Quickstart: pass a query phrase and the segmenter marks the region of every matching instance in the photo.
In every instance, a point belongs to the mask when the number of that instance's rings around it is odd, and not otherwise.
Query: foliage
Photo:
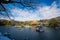
[[[0,26],[13,26],[15,24],[13,22],[6,20],[0,20]]]
[[[49,20],[49,25],[48,26],[53,28],[58,26],[58,21],[57,20],[53,18],[54,19]]]

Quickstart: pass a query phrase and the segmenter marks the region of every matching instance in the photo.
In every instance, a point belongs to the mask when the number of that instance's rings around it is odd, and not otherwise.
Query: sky
[[[9,10],[8,10],[8,13],[12,14],[14,17],[15,20],[17,20],[17,21],[28,21],[28,20],[30,21],[30,20],[50,19],[50,18],[54,18],[60,16],[60,0],[34,0],[35,2],[38,3],[36,7],[34,6],[33,8],[28,8],[28,7],[25,8],[25,7],[22,6],[22,5],[19,4],[14,4],[14,5],[10,4],[5,5]],[[14,6],[15,5],[15,6]],[[11,18],[12,18],[12,17]]]

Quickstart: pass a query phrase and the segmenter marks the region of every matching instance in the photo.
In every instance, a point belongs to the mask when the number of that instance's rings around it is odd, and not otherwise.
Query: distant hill
[[[8,26],[11,25],[9,26],[15,25],[19,26],[26,25],[31,25],[31,23],[36,23],[37,21],[38,25],[40,23],[49,23],[47,22],[51,19],[40,20],[36,20],[36,22],[32,22],[35,20],[31,21],[23,21],[25,22],[21,21],[18,21],[12,20],[0,19],[0,25],[5,25],[3,26],[8,25]],[[60,21],[60,16],[55,18],[53,19],[56,19],[59,23]]]
[[[55,18],[55,19],[60,22],[60,16],[58,17]]]

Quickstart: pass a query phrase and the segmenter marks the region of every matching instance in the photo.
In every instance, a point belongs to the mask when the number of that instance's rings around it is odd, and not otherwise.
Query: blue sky
[[[15,3],[14,5],[10,4],[4,5],[9,9],[9,13],[11,13],[15,18],[15,20],[20,21],[35,20],[46,19],[48,19],[53,18],[59,16],[60,16],[60,0],[33,0],[37,3],[38,3],[36,7],[35,6],[32,8],[26,8],[19,4],[17,4]]]

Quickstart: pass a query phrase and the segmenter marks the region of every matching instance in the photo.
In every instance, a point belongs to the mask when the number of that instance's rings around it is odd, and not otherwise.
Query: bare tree
[[[11,4],[16,3],[21,5],[25,7],[32,7],[36,6],[36,2],[35,4],[34,0],[0,0],[0,15],[7,16],[5,17],[11,18],[9,17],[13,15],[12,14],[8,14],[7,10],[9,10],[2,4]]]

